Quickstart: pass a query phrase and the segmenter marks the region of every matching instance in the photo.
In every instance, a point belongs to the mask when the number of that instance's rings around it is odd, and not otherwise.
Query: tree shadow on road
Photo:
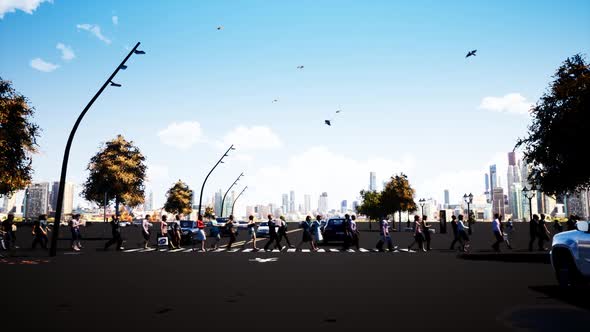
[[[534,291],[541,293],[548,297],[564,302],[577,307],[583,309],[590,311],[590,287],[582,287],[574,289],[568,289],[561,287],[557,285],[544,285],[540,286],[530,286],[529,288]]]

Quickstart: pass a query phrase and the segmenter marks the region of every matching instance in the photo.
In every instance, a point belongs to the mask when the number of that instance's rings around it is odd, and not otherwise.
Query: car
[[[269,226],[268,222],[262,222],[258,224],[258,227],[256,231],[256,236],[259,237],[268,237],[269,235]],[[275,226],[275,229],[278,234],[278,232],[279,226]]]
[[[554,236],[550,253],[551,263],[555,272],[557,281],[560,286],[567,288],[582,286],[590,281],[590,232],[589,227],[590,221],[578,221],[576,225],[577,230],[573,230],[559,233]]]
[[[136,219],[132,221],[132,225],[138,227],[143,225],[143,219]]]
[[[181,244],[188,244],[192,243],[192,239],[195,237],[198,230],[196,221],[186,220],[181,220],[180,222],[181,234]]]
[[[345,238],[345,229],[344,224],[345,218],[330,218],[327,222],[322,233],[323,237],[323,243],[326,244],[330,242],[344,242]]]

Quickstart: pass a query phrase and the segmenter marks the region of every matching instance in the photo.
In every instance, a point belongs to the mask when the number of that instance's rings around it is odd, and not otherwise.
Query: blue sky
[[[216,189],[228,187],[242,170],[246,175],[240,183],[250,188],[237,207],[259,203],[280,203],[281,194],[295,189],[297,204],[303,203],[303,194],[311,194],[313,207],[322,191],[328,192],[330,207],[337,207],[341,199],[355,200],[359,190],[368,187],[369,171],[376,171],[379,183],[400,170],[408,174],[419,196],[442,199],[444,189],[451,189],[451,201],[458,201],[464,192],[481,193],[484,185],[483,175],[491,163],[498,163],[498,174],[505,180],[507,156],[518,136],[524,136],[530,118],[525,109],[540,97],[561,61],[576,53],[588,54],[590,43],[590,3],[586,1],[444,1],[299,1],[295,2],[237,1],[56,1],[51,2],[0,0],[0,39],[4,47],[0,55],[0,75],[31,100],[37,111],[35,120],[43,129],[40,154],[34,157],[35,181],[52,181],[58,178],[64,144],[76,116],[137,40],[147,55],[134,55],[116,79],[122,88],[108,88],[88,113],[76,135],[70,159],[68,178],[79,184],[86,178],[86,165],[101,143],[120,133],[137,144],[147,157],[150,177],[148,187],[161,205],[166,189],[180,177],[198,192],[203,178],[225,148],[232,143],[238,148],[210,178],[204,196],[210,197]],[[342,109],[330,128],[322,122]],[[477,57],[465,58],[466,51],[478,49]],[[74,54],[64,54],[56,46],[61,43]]]

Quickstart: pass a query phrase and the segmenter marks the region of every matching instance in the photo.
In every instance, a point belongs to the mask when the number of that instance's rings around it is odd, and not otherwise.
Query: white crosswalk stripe
[[[322,252],[323,253],[327,251],[324,249],[318,249],[317,252]]]
[[[341,252],[339,251],[341,250],[332,248],[331,247],[330,252]]]
[[[301,252],[306,252],[306,253],[310,252],[310,249],[301,249]]]
[[[137,248],[135,249],[131,249],[123,250],[123,252],[129,253],[133,252],[137,252],[137,251],[141,250],[141,248]]]
[[[243,252],[247,252],[245,253],[250,252],[251,252],[255,249],[249,248],[251,249],[245,249],[241,251]]]
[[[296,249],[292,248],[291,248],[286,251],[290,253],[296,252]]]
[[[242,249],[236,248],[238,249],[232,249],[227,252],[230,252],[231,253],[240,251]]]
[[[370,251],[364,248],[360,248],[359,251],[365,253]]]
[[[159,252],[176,253],[205,253],[197,248],[180,248],[176,249],[160,248],[150,248],[146,249],[140,248],[134,248],[132,249],[126,249],[122,252],[129,253],[143,253],[155,251]],[[379,252],[379,250],[374,248],[370,249],[363,248],[359,248],[358,251],[354,249],[343,250],[334,248],[320,248],[315,252],[324,253],[364,253]],[[233,253],[240,252],[247,253],[258,252],[251,248],[233,248],[229,250],[224,247],[212,250],[212,248],[205,252],[226,252]],[[314,252],[309,249],[304,249],[298,250],[294,248],[288,248],[284,247],[282,250],[276,249],[269,251],[275,253],[283,252],[292,253],[298,252],[306,253]],[[402,252],[407,253],[416,253],[416,250],[398,249],[398,247],[394,247],[392,253],[398,253]],[[388,250],[384,250],[384,252],[391,252]]]

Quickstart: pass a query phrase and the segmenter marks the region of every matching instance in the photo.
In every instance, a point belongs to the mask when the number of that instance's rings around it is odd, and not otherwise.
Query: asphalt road
[[[476,230],[473,237],[476,245],[473,252],[465,256],[445,249],[450,243],[449,235],[436,235],[433,240],[434,250],[428,253],[298,252],[259,253],[233,252],[105,252],[98,249],[105,241],[89,239],[88,228],[86,246],[80,254],[61,250],[57,257],[48,258],[44,251],[17,250],[9,257],[0,259],[0,275],[3,287],[0,311],[10,324],[10,332],[55,327],[62,331],[147,330],[166,330],[170,329],[209,331],[215,330],[332,331],[350,330],[363,331],[389,330],[406,331],[582,331],[590,326],[590,293],[587,289],[566,293],[557,287],[545,253],[509,252],[498,254],[490,252],[491,236]],[[373,248],[377,233],[366,231],[361,234],[361,247]],[[394,240],[405,245],[411,239],[408,233],[396,233]],[[526,236],[517,245],[526,245]]]

